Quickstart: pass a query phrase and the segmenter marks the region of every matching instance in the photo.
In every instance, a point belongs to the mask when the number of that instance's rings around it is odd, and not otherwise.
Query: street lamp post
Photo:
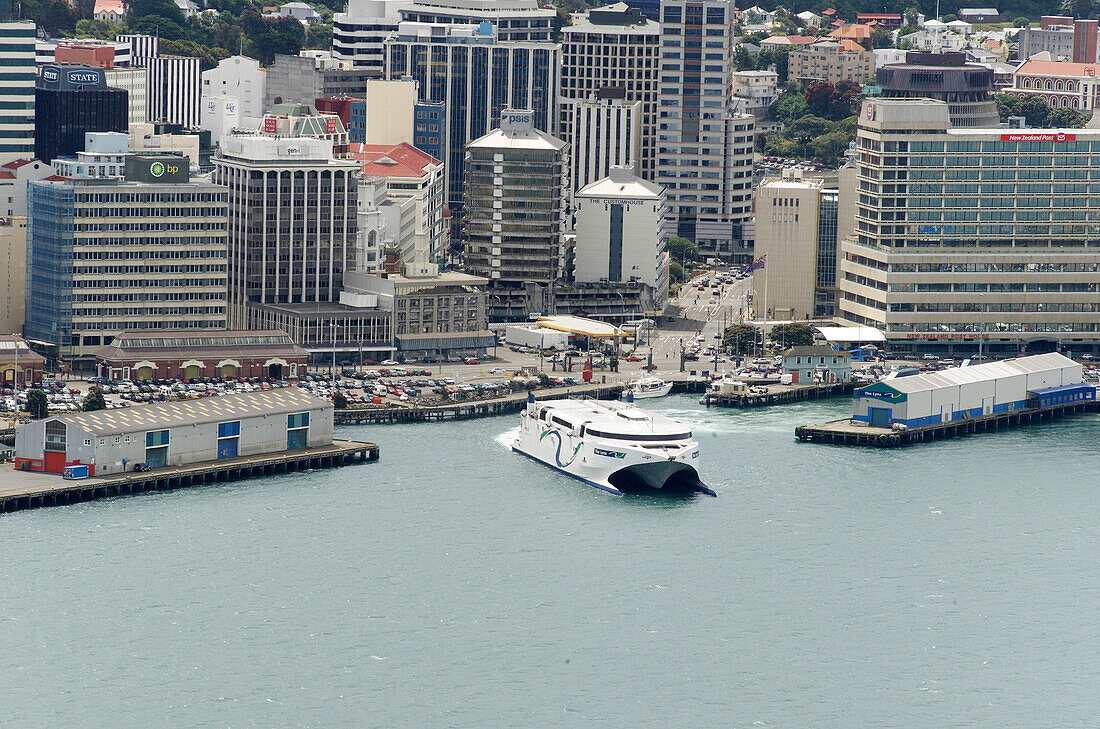
[[[334,318],[331,322],[331,337],[332,355],[330,377],[335,380],[336,360],[336,322]]]
[[[14,360],[15,368],[13,380],[13,394],[15,402],[15,407],[16,419],[18,420],[19,407],[18,394],[19,367],[18,363],[19,341],[19,334],[12,334],[15,337],[14,344],[15,359]]]
[[[983,294],[979,293],[979,341],[978,358],[980,362],[983,356],[984,332],[984,303]]]

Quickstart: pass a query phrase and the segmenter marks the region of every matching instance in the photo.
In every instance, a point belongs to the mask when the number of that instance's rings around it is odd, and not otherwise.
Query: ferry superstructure
[[[621,402],[573,399],[536,402],[532,395],[521,415],[520,433],[512,446],[513,450],[601,490],[620,496],[629,491],[661,490],[666,491],[695,491],[715,496],[715,492],[701,482],[698,472],[699,446],[687,425],[667,417],[641,410],[631,402]]]

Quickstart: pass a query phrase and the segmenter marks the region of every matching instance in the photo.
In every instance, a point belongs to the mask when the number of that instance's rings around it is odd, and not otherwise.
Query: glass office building
[[[857,140],[856,221],[855,231],[840,244],[838,317],[851,324],[879,327],[895,343],[965,355],[977,352],[979,337],[986,352],[1044,351],[1060,347],[1072,351],[1095,351],[1100,341],[1100,129],[1028,130],[953,128],[945,101],[925,100],[874,100],[863,103]]]
[[[442,102],[445,106],[445,131],[441,130],[441,141],[445,147],[443,158],[448,177],[447,202],[453,212],[460,213],[464,203],[465,149],[467,144],[499,127],[503,109],[527,109],[532,111],[534,128],[556,136],[558,92],[561,62],[561,46],[553,43],[530,41],[499,41],[495,26],[441,25],[402,22],[397,33],[385,41],[386,79],[396,80],[409,77],[419,81],[420,102]]]
[[[165,155],[147,158],[154,177],[166,177],[164,182],[143,182],[128,174],[129,180],[55,177],[29,183],[27,256],[26,337],[56,347],[58,356],[91,367],[91,355],[121,331],[225,328],[227,313],[227,190],[207,182],[168,182],[172,167],[188,164],[186,158]]]

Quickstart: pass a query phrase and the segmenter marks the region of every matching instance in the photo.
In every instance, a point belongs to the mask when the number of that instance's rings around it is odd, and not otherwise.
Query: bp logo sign
[[[165,172],[165,165],[160,162],[153,162],[150,167],[150,174],[154,177],[158,178],[162,176]]]

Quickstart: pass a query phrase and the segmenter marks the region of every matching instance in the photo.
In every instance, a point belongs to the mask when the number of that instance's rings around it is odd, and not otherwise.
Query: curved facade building
[[[952,126],[978,128],[999,126],[999,116],[993,96],[993,73],[990,69],[966,62],[965,52],[908,52],[905,63],[887,65],[877,71],[877,85],[882,89],[881,98],[930,98],[945,101],[948,105]]]

